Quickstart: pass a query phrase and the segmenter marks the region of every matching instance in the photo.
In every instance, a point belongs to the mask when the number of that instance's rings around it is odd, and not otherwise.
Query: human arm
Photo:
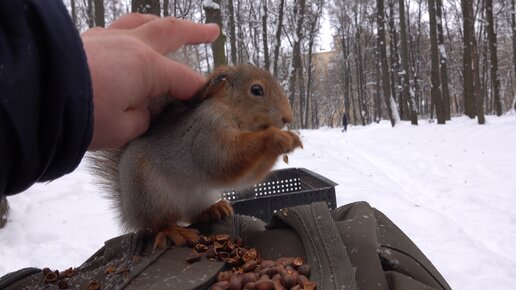
[[[145,131],[150,119],[145,105],[148,98],[167,93],[177,98],[188,98],[203,81],[202,77],[188,68],[164,58],[162,54],[188,43],[210,42],[218,36],[218,27],[200,25],[185,21],[155,19],[155,17],[132,15],[123,17],[107,29],[93,29],[83,34],[82,40],[73,26],[62,1],[0,0],[0,195],[17,193],[24,190],[37,181],[52,180],[74,170],[80,162],[86,150],[119,147]],[[175,31],[179,35],[169,35]]]

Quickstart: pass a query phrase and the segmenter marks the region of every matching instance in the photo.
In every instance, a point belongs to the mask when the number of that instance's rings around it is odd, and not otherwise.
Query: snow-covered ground
[[[418,245],[440,271],[454,289],[515,289],[516,285],[516,180],[516,115],[500,117],[488,117],[486,125],[480,126],[473,120],[463,117],[454,119],[444,126],[422,120],[417,128],[406,123],[392,129],[387,121],[365,127],[350,127],[345,134],[337,129],[301,130],[304,149],[291,154],[289,166],[280,161],[278,167],[305,167],[337,182],[337,201],[339,205],[363,199],[385,213]],[[103,245],[104,241],[120,233],[109,206],[83,163],[74,173],[48,184],[38,184],[24,193],[9,197],[11,211],[7,226],[0,230],[0,275],[27,266],[46,267],[61,269],[79,265]]]

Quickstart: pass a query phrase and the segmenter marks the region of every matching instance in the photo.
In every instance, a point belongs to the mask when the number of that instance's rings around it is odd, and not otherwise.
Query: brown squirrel
[[[134,230],[147,228],[157,232],[155,247],[164,247],[168,238],[178,246],[198,239],[198,231],[178,226],[178,222],[217,220],[234,214],[231,205],[226,201],[220,200],[222,191],[232,188],[237,189],[251,186],[264,178],[280,156],[303,146],[297,134],[281,129],[292,121],[292,111],[287,98],[278,84],[269,72],[250,65],[221,66],[212,73],[204,87],[189,102],[172,102],[152,120],[149,130],[143,135],[132,141],[122,149],[98,152],[93,158],[95,171],[107,188],[118,212],[120,221],[125,228]]]

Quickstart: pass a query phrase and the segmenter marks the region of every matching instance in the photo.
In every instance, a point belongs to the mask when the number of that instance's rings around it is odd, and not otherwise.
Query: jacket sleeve
[[[79,164],[91,140],[93,131],[93,107],[91,81],[85,54],[79,34],[72,23],[69,15],[61,0],[0,0],[0,196],[21,192],[37,181],[49,181],[73,171]]]

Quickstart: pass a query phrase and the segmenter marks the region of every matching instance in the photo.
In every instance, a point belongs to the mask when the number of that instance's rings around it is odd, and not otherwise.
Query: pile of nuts
[[[299,257],[283,257],[276,260],[263,260],[255,248],[248,249],[243,246],[243,240],[238,237],[232,239],[229,235],[223,234],[200,237],[200,241],[195,245],[191,245],[194,250],[190,256],[186,258],[186,262],[191,263],[199,261],[204,257],[211,260],[225,261],[231,268],[231,270],[220,272],[217,277],[217,281],[209,288],[213,290],[233,289],[258,290],[281,290],[285,289],[296,290],[300,289],[311,290],[316,289],[316,284],[309,280],[310,272],[309,266]]]

